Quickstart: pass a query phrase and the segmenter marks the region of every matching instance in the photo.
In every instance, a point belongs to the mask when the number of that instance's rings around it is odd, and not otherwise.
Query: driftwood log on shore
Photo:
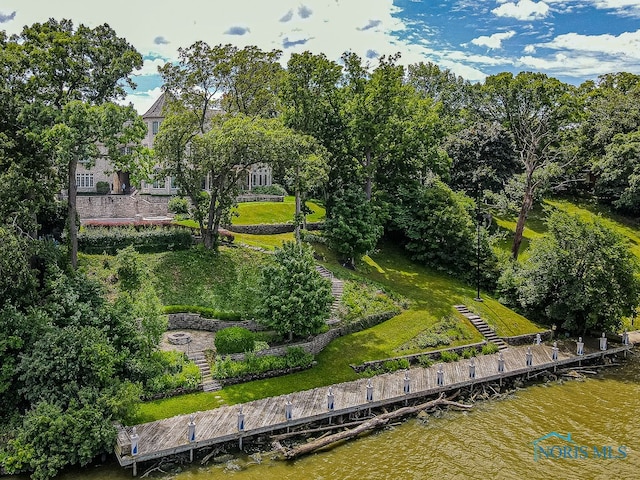
[[[317,450],[343,440],[354,438],[362,433],[382,427],[388,424],[390,420],[414,414],[440,406],[449,406],[462,409],[470,409],[473,405],[467,405],[445,398],[443,393],[437,399],[418,405],[405,407],[389,412],[380,415],[370,419],[353,428],[332,434],[298,446],[291,449],[287,449],[277,444],[285,458],[291,459],[311,453]]]

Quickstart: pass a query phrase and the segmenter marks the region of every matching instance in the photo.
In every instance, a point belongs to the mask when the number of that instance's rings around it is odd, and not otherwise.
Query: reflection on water
[[[155,478],[183,480],[200,480],[216,478],[268,480],[303,479],[461,479],[474,478],[527,479],[570,478],[595,479],[638,479],[640,467],[640,360],[637,355],[622,368],[610,368],[598,377],[558,384],[532,386],[507,399],[479,404],[470,412],[450,412],[439,418],[430,417],[427,421],[413,419],[401,425],[342,445],[327,452],[317,454],[292,462],[276,461],[263,457],[260,463],[249,457],[238,458],[229,465],[194,466],[181,473],[169,475],[151,475]],[[551,432],[565,435],[570,432],[575,445],[589,447],[589,458],[542,458],[535,462],[533,441]],[[131,478],[131,471],[112,466],[68,472],[59,479],[116,480]],[[627,457],[623,459],[593,458],[593,448],[626,446]],[[561,440],[552,438],[544,441],[547,448],[562,444]],[[243,467],[239,472],[229,469],[235,465]]]

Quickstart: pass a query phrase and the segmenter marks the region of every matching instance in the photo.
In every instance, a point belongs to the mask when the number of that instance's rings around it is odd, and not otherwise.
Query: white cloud
[[[133,93],[128,95],[126,99],[120,103],[127,105],[131,103],[140,115],[144,114],[153,104],[159,97],[161,95],[162,91],[161,87],[157,87],[143,92],[141,91],[137,91]]]
[[[640,17],[640,0],[591,0],[596,8],[601,9],[614,10],[617,15],[624,16]]]
[[[507,2],[503,3],[498,7],[492,10],[493,14],[499,17],[507,17],[525,21],[532,20],[542,19],[547,17],[549,13],[549,5],[543,1],[537,2],[537,3],[531,0],[520,0],[516,3],[512,2]]]
[[[549,72],[553,75],[575,78],[596,77],[606,72],[611,72],[622,71],[620,62],[613,59],[608,59],[595,55],[582,55],[559,53],[554,56],[541,58],[542,57],[524,56],[519,58],[517,64],[523,69]]]
[[[585,35],[574,33],[559,35],[550,42],[540,44],[537,46],[558,50],[562,50],[578,52],[586,52],[604,54],[614,56],[622,56],[640,60],[640,29],[633,32],[624,32],[617,36],[608,34],[598,35]]]
[[[159,58],[150,59],[146,58],[141,69],[134,72],[134,75],[139,76],[150,75],[154,75],[158,74],[158,67],[165,65],[167,62],[165,59]]]
[[[491,49],[502,49],[502,41],[513,37],[517,33],[512,30],[507,32],[495,33],[489,36],[482,36],[472,39],[471,43],[478,46],[485,46]]]

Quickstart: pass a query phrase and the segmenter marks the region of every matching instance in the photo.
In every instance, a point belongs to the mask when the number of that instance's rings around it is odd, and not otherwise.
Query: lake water
[[[640,351],[636,355],[622,367],[610,367],[597,376],[578,381],[531,386],[503,400],[478,403],[471,412],[449,412],[438,418],[430,417],[426,420],[412,419],[400,425],[292,462],[277,461],[263,456],[259,463],[249,456],[241,456],[227,463],[187,467],[183,472],[168,475],[154,474],[149,477],[180,480],[229,479],[237,480],[334,479],[524,479],[580,478],[585,479],[640,479]],[[132,478],[132,471],[111,465],[70,471],[60,476],[60,480],[119,480]],[[533,442],[553,432],[557,434],[537,442],[539,458],[535,459]],[[139,476],[146,470],[141,466]]]

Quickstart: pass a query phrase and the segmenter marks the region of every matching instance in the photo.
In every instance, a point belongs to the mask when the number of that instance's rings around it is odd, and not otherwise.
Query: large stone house
[[[130,194],[134,189],[130,182],[128,172],[115,171],[107,159],[98,158],[90,168],[86,163],[78,165],[76,176],[76,183],[79,193],[84,194],[97,193],[97,182],[107,182],[111,194]],[[142,142],[145,147],[153,148],[154,139],[164,118],[163,111],[165,96],[163,93],[141,117],[147,126],[147,133]],[[246,171],[246,175],[241,182],[242,190],[249,192],[256,186],[268,186],[272,184],[272,171],[269,165],[263,164],[254,164]],[[151,182],[142,182],[137,187],[140,194],[169,196],[178,194],[178,188],[173,177],[159,176]],[[204,179],[205,190],[208,188],[208,179]]]

